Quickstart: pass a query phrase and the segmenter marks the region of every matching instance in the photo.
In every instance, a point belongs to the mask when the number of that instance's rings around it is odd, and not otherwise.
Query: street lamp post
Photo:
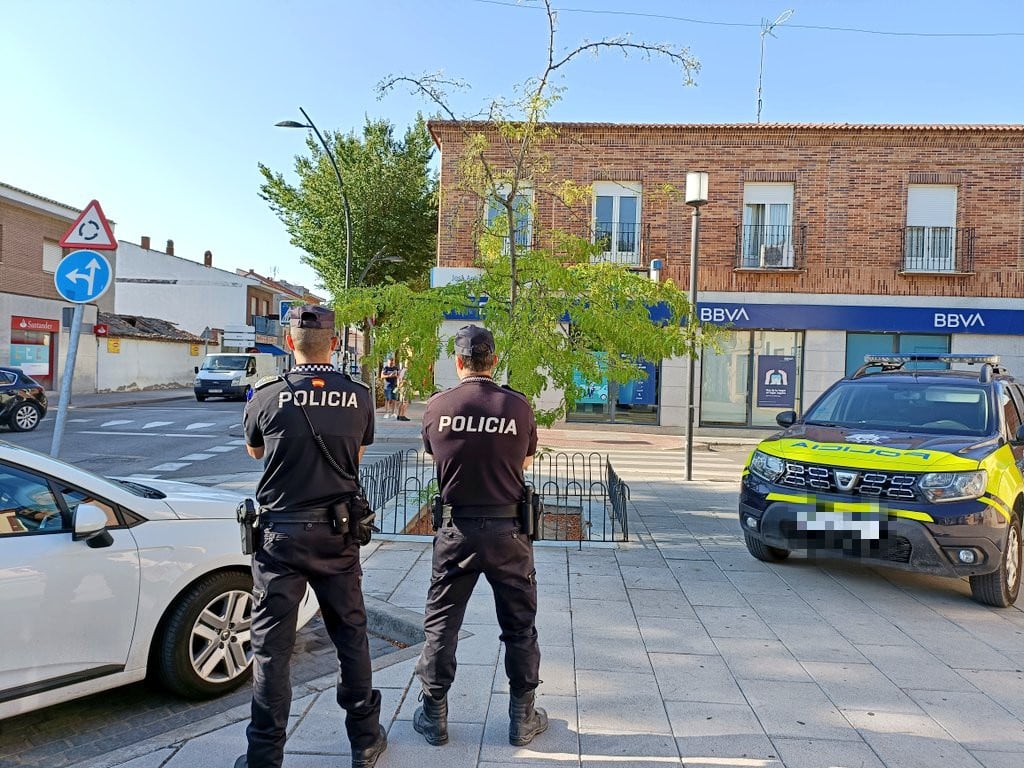
[[[708,172],[693,171],[686,174],[685,203],[692,207],[691,232],[691,247],[689,289],[689,304],[694,316],[693,320],[699,324],[699,316],[697,312],[697,287],[700,220],[700,208],[708,202]],[[686,447],[686,481],[692,480],[692,460],[694,417],[695,406],[694,402],[696,355],[691,354],[688,369]]]
[[[305,119],[305,124],[292,120],[287,120],[276,123],[276,127],[297,128],[311,129],[319,140],[332,166],[336,176],[342,200],[344,217],[345,233],[345,269],[344,288],[347,295],[350,285],[350,281],[352,257],[351,212],[344,182],[334,154],[318,129],[304,109],[300,106],[299,110]],[[347,322],[344,329],[343,358],[347,361],[348,355],[349,327]]]

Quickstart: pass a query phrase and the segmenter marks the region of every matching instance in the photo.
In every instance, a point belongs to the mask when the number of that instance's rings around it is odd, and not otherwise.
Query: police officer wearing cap
[[[248,455],[264,461],[264,471],[257,488],[263,545],[253,556],[253,607],[251,640],[254,659],[253,695],[247,753],[236,761],[235,768],[279,768],[282,763],[291,698],[289,663],[295,640],[298,609],[309,583],[316,595],[327,630],[337,650],[339,670],[337,701],[346,712],[346,730],[352,749],[352,768],[372,768],[387,745],[386,733],[379,723],[381,696],[373,688],[358,543],[337,521],[357,485],[332,467],[314,440],[310,421],[336,462],[349,476],[358,477],[358,464],[374,435],[374,410],[367,387],[328,364],[337,343],[333,311],[316,305],[293,307],[287,315],[290,333],[285,342],[298,363],[289,373],[257,381],[245,408],[243,422]]]
[[[423,418],[422,437],[426,451],[434,457],[444,515],[434,538],[432,570],[424,620],[425,644],[415,669],[422,682],[422,705],[414,714],[414,727],[431,745],[447,744],[447,693],[455,677],[458,636],[468,603],[479,576],[484,575],[492,587],[505,653],[505,666],[511,690],[509,742],[522,747],[548,727],[546,711],[535,707],[535,690],[539,684],[540,653],[536,628],[537,592],[532,543],[519,524],[519,505],[524,497],[524,471],[530,464],[537,445],[536,423],[530,404],[524,395],[497,384],[491,376],[497,363],[493,334],[484,328],[469,324],[455,333],[455,365],[460,384],[429,399]]]

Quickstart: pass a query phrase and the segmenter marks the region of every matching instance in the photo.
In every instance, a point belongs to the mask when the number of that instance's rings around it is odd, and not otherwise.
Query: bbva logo
[[[744,307],[733,309],[722,307],[701,307],[699,310],[699,318],[701,322],[711,322],[715,323],[734,322],[741,320],[749,321],[750,319]]]
[[[948,312],[939,312],[934,314],[934,327],[939,328],[969,328],[975,326],[985,327],[985,323],[981,313],[976,312],[967,314]]]

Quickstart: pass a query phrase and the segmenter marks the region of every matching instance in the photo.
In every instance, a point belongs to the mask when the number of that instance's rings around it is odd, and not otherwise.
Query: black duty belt
[[[277,524],[286,523],[327,523],[332,522],[331,510],[327,508],[311,508],[293,512],[261,512],[259,518],[262,523],[273,523]]]
[[[455,519],[462,518],[517,518],[519,514],[519,505],[515,504],[508,505],[444,505],[444,516]]]

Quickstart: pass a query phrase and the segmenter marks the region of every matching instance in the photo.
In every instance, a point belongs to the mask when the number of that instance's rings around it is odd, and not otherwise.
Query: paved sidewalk
[[[451,743],[431,748],[410,728],[418,687],[412,673],[418,645],[391,657],[374,682],[382,691],[390,745],[378,768],[494,768],[514,764],[603,768],[607,766],[785,768],[1020,768],[1024,760],[1024,614],[1017,608],[1001,611],[972,603],[965,583],[799,559],[771,567],[748,556],[735,521],[735,489],[651,481],[631,486],[633,541],[615,548],[536,547],[542,663],[539,703],[549,711],[551,728],[527,748],[511,748],[507,741],[507,688],[491,594],[482,582],[468,609],[456,681],[450,695]],[[85,763],[80,768],[218,768],[229,765],[244,748],[245,707]],[[430,569],[430,547],[426,541],[374,542],[364,552],[364,587],[377,615],[383,608],[414,629],[420,618]],[[331,768],[350,764],[341,713],[334,700],[332,676],[296,689],[285,768]]]

